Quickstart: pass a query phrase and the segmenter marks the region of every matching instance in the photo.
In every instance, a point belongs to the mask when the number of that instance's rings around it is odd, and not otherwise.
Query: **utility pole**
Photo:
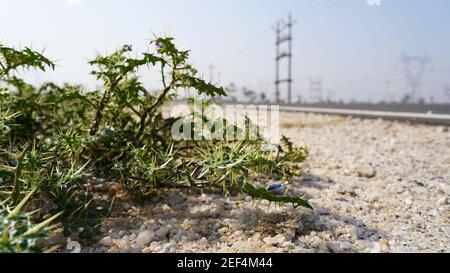
[[[280,23],[281,22],[277,22],[276,25],[275,29],[276,33],[276,75],[275,85],[276,97],[276,103],[279,103],[280,99],[279,79],[280,75],[279,70],[280,68],[279,63],[280,47],[279,43],[281,30]]]
[[[292,38],[293,40],[292,34],[293,36],[292,30],[293,22],[291,14],[289,14],[288,19],[288,52],[289,56],[288,61],[288,104],[292,104]]]
[[[276,78],[275,82],[276,102],[279,103],[280,101],[280,84],[284,83],[288,83],[288,103],[291,104],[292,102],[292,55],[292,43],[293,37],[292,26],[296,23],[292,18],[291,14],[289,14],[287,23],[282,20],[277,22],[274,28],[276,35]],[[280,61],[286,58],[288,59],[288,74],[287,78],[283,79],[280,78]],[[281,46],[287,43],[287,51],[281,50]]]

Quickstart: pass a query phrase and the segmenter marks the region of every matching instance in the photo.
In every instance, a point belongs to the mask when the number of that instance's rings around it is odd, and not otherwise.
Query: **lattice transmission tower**
[[[421,96],[422,81],[424,77],[426,70],[427,66],[430,62],[429,56],[418,56],[406,55],[404,54],[401,59],[406,78],[409,88],[409,93],[406,97],[406,102],[417,102],[420,100]]]
[[[288,103],[291,104],[292,102],[292,85],[293,81],[292,76],[292,42],[293,40],[292,29],[296,22],[289,13],[287,21],[282,20],[277,22],[274,28],[276,35],[276,78],[275,82],[276,102],[279,103],[280,101],[280,85],[283,83],[287,83],[288,93]],[[287,78],[280,78],[280,64],[283,59],[288,59],[288,72]],[[282,50],[282,46],[287,43],[287,49]]]

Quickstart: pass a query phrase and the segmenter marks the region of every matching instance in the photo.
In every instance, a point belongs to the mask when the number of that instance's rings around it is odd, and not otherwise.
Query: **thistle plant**
[[[241,193],[280,204],[288,203],[296,207],[312,208],[307,201],[299,197],[275,194],[267,181],[285,181],[297,174],[298,164],[305,160],[308,154],[307,149],[296,147],[287,138],[283,138],[277,152],[263,150],[265,140],[261,137],[237,141],[185,140],[175,140],[172,136],[172,127],[181,118],[167,118],[162,114],[165,104],[174,99],[182,90],[189,90],[196,96],[218,98],[226,96],[225,90],[203,80],[189,62],[189,51],[177,49],[172,38],[154,38],[147,52],[136,55],[131,45],[126,45],[109,55],[101,55],[89,62],[92,67],[92,75],[103,84],[99,90],[87,90],[81,85],[46,83],[36,88],[19,78],[16,72],[32,68],[42,70],[55,68],[51,60],[28,48],[17,50],[0,44],[0,201],[3,205],[23,209],[20,201],[25,194],[33,190],[32,201],[52,203],[57,207],[49,213],[58,215],[67,235],[83,227],[85,237],[94,236],[99,230],[100,219],[110,211],[111,204],[99,204],[86,182],[93,177],[118,183],[133,197],[148,198],[164,188],[213,188],[222,190],[225,195]],[[27,212],[12,215],[4,209],[1,214],[3,225],[0,230],[4,233],[14,226],[32,228]],[[150,89],[143,84],[140,73],[148,67],[158,70],[161,82],[161,89]],[[10,252],[13,244],[23,251],[35,250],[21,243],[29,234],[21,227],[15,234],[20,237],[18,243],[6,243]],[[237,132],[248,131],[249,121],[243,129],[234,124],[228,124]],[[36,236],[46,236],[43,232],[36,232]]]
[[[53,228],[49,225],[63,213],[56,214],[46,220],[36,224],[32,224],[31,219],[33,216],[33,212],[26,212],[22,211],[23,208],[35,192],[31,191],[13,210],[5,209],[0,209],[0,253],[42,252],[42,249],[38,246],[37,241],[40,239],[46,239],[49,235],[49,230]]]

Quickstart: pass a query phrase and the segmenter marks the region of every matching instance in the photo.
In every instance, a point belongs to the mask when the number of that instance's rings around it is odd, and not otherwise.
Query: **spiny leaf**
[[[245,183],[242,188],[242,191],[253,197],[262,199],[277,203],[283,204],[288,203],[292,204],[295,207],[293,208],[304,207],[309,209],[313,209],[311,205],[305,200],[302,199],[302,198],[286,196],[277,196],[275,195],[267,189],[265,188],[258,188],[254,186],[249,183]]]

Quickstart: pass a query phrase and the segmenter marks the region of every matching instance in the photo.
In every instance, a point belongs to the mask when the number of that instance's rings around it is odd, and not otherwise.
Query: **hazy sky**
[[[273,93],[275,46],[272,25],[291,11],[298,22],[294,30],[294,85],[295,97],[300,94],[309,97],[309,78],[323,78],[324,94],[338,98],[350,98],[362,100],[374,100],[401,97],[408,89],[400,58],[403,53],[418,56],[428,55],[431,62],[427,67],[423,80],[423,93],[425,97],[434,96],[436,101],[444,99],[444,84],[450,85],[450,0],[381,0],[381,6],[369,6],[366,0],[38,0],[0,0],[0,41],[15,46],[32,45],[34,49],[45,49],[46,54],[57,60],[57,71],[49,73],[33,73],[28,77],[32,82],[39,83],[47,80],[81,82],[93,87],[95,81],[86,62],[98,52],[110,52],[125,43],[132,43],[138,52],[144,50],[153,34],[172,34],[180,46],[192,49],[192,62],[209,78],[209,65],[214,64],[214,78],[226,86],[230,82],[269,93]]]

